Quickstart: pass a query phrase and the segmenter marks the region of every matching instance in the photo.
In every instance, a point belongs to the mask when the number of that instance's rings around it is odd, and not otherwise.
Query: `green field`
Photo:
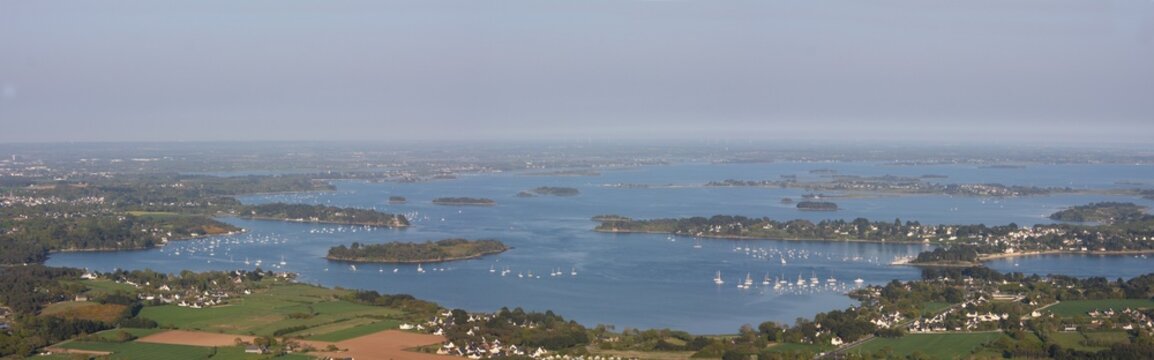
[[[145,307],[140,316],[157,321],[160,325],[184,329],[238,334],[271,335],[278,330],[299,326],[319,329],[323,327],[336,331],[345,330],[340,326],[325,326],[355,319],[399,319],[403,314],[400,310],[358,304],[336,299],[343,292],[304,285],[277,286],[242,298],[232,299],[228,305],[199,309],[185,308],[172,305]],[[305,330],[296,333],[326,334]],[[294,318],[289,315],[308,315],[301,318]]]
[[[120,292],[133,293],[137,290],[133,286],[122,283],[117,283],[114,281],[106,279],[97,279],[93,280],[79,280],[65,281],[68,283],[80,284],[90,289],[88,293],[90,296],[101,295],[111,293]]]
[[[1064,317],[1088,317],[1087,313],[1096,309],[1101,310],[1113,309],[1116,311],[1120,311],[1126,308],[1140,309],[1141,308],[1154,308],[1154,301],[1146,299],[1110,299],[1108,300],[1085,300],[1063,301],[1046,309],[1057,316]]]
[[[1082,333],[1074,331],[1068,332],[1057,332],[1049,334],[1048,339],[1049,341],[1057,344],[1063,348],[1094,352],[1106,349],[1103,347],[1092,347],[1081,343],[1087,339]]]
[[[889,347],[895,356],[905,356],[918,352],[934,359],[952,359],[968,357],[973,351],[981,346],[1002,336],[1001,332],[990,332],[986,333],[960,333],[938,334],[912,334],[897,338],[876,338],[848,351],[852,353],[874,353]]]
[[[808,352],[816,354],[826,351],[834,347],[831,345],[819,345],[809,344],[787,343],[780,343],[769,347],[768,350],[771,352]]]
[[[308,336],[307,340],[312,340],[336,342],[352,339],[358,337],[367,335],[390,329],[397,329],[400,324],[400,321],[390,320],[386,320],[378,322],[326,332],[314,331],[323,335]]]
[[[68,349],[111,352],[110,359],[170,359],[174,360],[181,359],[204,359],[212,355],[216,350],[210,347],[202,347],[182,345],[174,345],[143,343],[134,342],[120,343],[92,342],[70,342],[59,346]],[[243,354],[243,349],[238,348]]]
[[[108,358],[113,360],[126,359],[152,359],[181,360],[185,359],[194,360],[210,358],[216,360],[246,360],[267,359],[269,355],[251,354],[245,354],[243,347],[238,346],[218,347],[205,347],[134,342],[118,343],[92,342],[70,342],[59,346],[67,349],[112,352]],[[288,354],[274,359],[301,360],[314,359],[310,356],[299,354]],[[61,355],[66,359],[70,358],[65,355]]]
[[[923,314],[927,314],[927,316],[939,313],[947,308],[953,304],[941,302],[925,302],[922,307]]]

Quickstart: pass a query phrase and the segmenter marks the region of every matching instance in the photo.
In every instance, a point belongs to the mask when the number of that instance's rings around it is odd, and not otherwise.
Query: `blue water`
[[[988,169],[971,166],[891,166],[863,163],[776,163],[772,164],[689,164],[604,171],[600,176],[558,177],[505,173],[462,176],[458,179],[418,183],[378,183],[338,181],[334,192],[244,197],[245,203],[294,202],[360,207],[407,215],[414,224],[405,230],[223,219],[246,229],[247,233],[172,243],[163,249],[131,252],[53,254],[48,265],[82,267],[103,271],[146,268],[169,272],[256,268],[298,272],[302,281],[324,285],[410,294],[448,306],[477,311],[494,311],[504,306],[553,311],[587,325],[606,324],[636,328],[669,327],[700,333],[733,333],[743,324],[772,320],[783,322],[854,304],[844,295],[859,277],[867,284],[919,278],[916,268],[887,265],[896,256],[912,255],[924,249],[921,245],[760,240],[754,241],[699,239],[652,234],[609,234],[593,232],[592,215],[617,214],[638,218],[701,216],[726,214],[776,218],[910,220],[936,224],[1034,224],[1051,222],[1044,216],[1060,208],[1097,201],[1129,201],[1152,207],[1154,202],[1133,197],[1098,195],[1065,195],[996,199],[938,196],[875,196],[836,199],[842,210],[835,212],[801,212],[778,201],[783,197],[800,197],[802,189],[702,188],[705,182],[732,178],[746,180],[778,179],[780,175],[818,178],[808,170],[824,168],[852,176],[948,174],[943,183],[997,182],[1009,185],[1068,186],[1079,189],[1112,190],[1116,181],[1154,182],[1154,168],[1147,166],[1091,165],[1051,165],[1012,169]],[[328,248],[339,244],[437,240],[450,237],[499,239],[514,248],[504,253],[473,260],[439,264],[406,265],[350,265],[323,259]],[[997,270],[1128,278],[1154,269],[1150,259],[1131,257],[1054,256],[998,260],[990,265]],[[431,205],[431,199],[449,196],[488,197],[499,203],[491,207],[456,207]],[[580,196],[517,198],[515,193],[540,186],[578,187]],[[761,283],[767,276],[773,281],[819,278],[820,286],[789,286],[777,291]],[[603,186],[617,183],[663,185],[645,189],[624,189]],[[395,205],[386,202],[390,195],[406,196],[408,203]],[[747,275],[755,281],[750,290],[736,287]],[[711,279],[720,271],[726,284],[716,286]],[[824,285],[830,276],[836,280],[833,286]]]

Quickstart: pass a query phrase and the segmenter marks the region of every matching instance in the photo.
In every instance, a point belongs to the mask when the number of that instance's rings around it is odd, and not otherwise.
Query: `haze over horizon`
[[[225,1],[167,2],[118,0],[89,2],[0,0],[0,143],[95,141],[247,141],[300,140],[331,141],[693,138],[978,141],[1150,143],[1154,129],[1154,2],[1144,0],[916,1],[912,0],[800,2],[784,1],[530,1]]]

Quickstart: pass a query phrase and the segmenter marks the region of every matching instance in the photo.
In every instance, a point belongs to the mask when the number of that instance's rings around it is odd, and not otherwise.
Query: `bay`
[[[1151,207],[1154,202],[1134,197],[1083,193],[1032,197],[994,198],[880,194],[837,198],[838,212],[802,212],[779,201],[783,197],[799,198],[805,190],[772,188],[718,188],[701,186],[707,182],[729,179],[772,180],[791,174],[803,180],[820,178],[811,170],[832,169],[841,174],[867,176],[894,175],[902,176],[945,175],[944,183],[1000,183],[1008,185],[1059,186],[1098,191],[1119,188],[1118,181],[1149,181],[1154,175],[1150,166],[1110,165],[1044,165],[1005,169],[984,168],[968,165],[897,166],[875,163],[689,164],[602,170],[599,176],[546,176],[523,173],[462,174],[456,179],[414,183],[334,181],[337,191],[242,197],[244,203],[291,202],[367,208],[407,215],[414,225],[402,230],[223,218],[247,231],[241,234],[174,242],[161,249],[127,252],[53,254],[47,264],[101,270],[150,268],[162,272],[251,269],[297,272],[301,281],[330,286],[410,294],[448,307],[491,312],[503,307],[552,311],[586,325],[611,324],[621,328],[674,328],[699,333],[733,333],[742,325],[769,320],[790,323],[797,318],[854,304],[845,294],[859,277],[866,285],[919,278],[917,268],[889,265],[890,260],[928,249],[922,245],[845,242],[698,239],[654,234],[614,234],[593,232],[592,215],[615,214],[644,219],[726,214],[779,219],[914,220],[927,224],[1049,224],[1048,214],[1065,207],[1099,201],[1128,201]],[[513,248],[502,254],[452,263],[407,265],[346,264],[323,259],[328,247],[360,243],[431,241],[452,237],[501,240]],[[997,270],[1089,276],[1129,277],[1150,271],[1153,261],[1132,257],[1113,258],[1058,256],[997,260],[990,265]],[[492,198],[498,205],[489,207],[433,206],[432,198],[461,196]],[[575,197],[516,197],[516,193],[541,186],[575,187],[581,192]],[[389,204],[388,196],[405,196],[407,204]],[[736,287],[748,277],[753,281],[748,290]],[[719,271],[725,283],[717,286],[712,280]],[[646,188],[625,188],[619,184],[644,184]],[[790,285],[773,289],[780,280]]]

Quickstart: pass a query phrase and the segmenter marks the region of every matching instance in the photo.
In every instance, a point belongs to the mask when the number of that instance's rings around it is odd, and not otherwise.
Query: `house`
[[[264,354],[267,352],[267,348],[266,348],[262,346],[250,345],[246,345],[245,348],[245,353],[248,354]]]

